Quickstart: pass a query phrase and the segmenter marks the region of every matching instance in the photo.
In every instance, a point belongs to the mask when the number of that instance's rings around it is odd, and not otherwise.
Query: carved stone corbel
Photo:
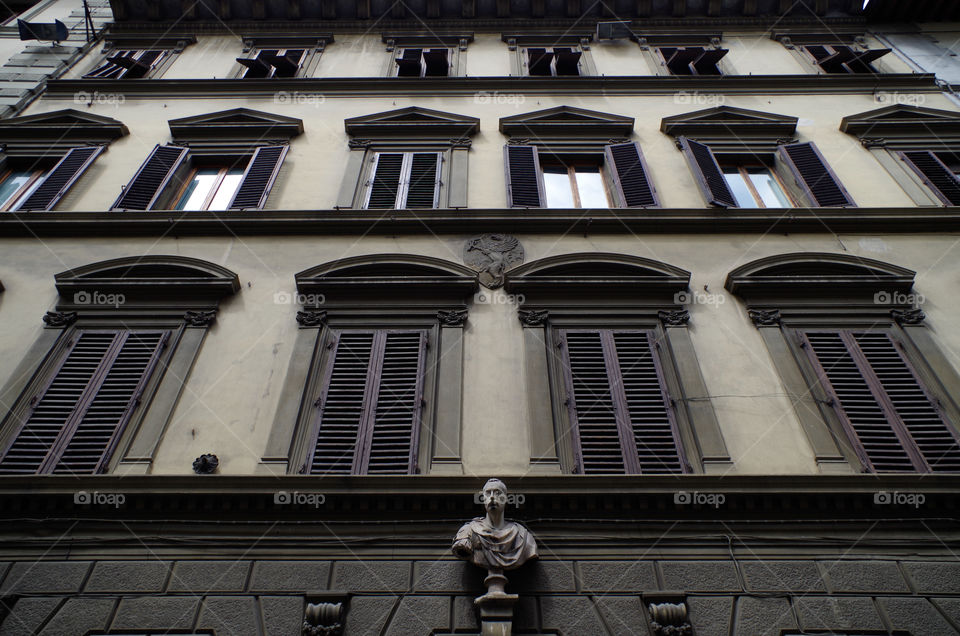
[[[764,310],[752,309],[748,309],[748,315],[756,327],[773,326],[779,326],[781,323],[781,314],[779,309]]]
[[[531,141],[529,138],[512,138],[508,141],[508,145],[530,145]]]
[[[439,310],[437,313],[437,317],[441,325],[448,327],[462,327],[467,319],[468,310],[464,309],[456,309],[452,310]]]
[[[655,636],[688,636],[692,634],[692,627],[687,619],[687,610],[686,603],[650,603],[648,609],[651,620],[651,628]]]
[[[591,43],[589,38],[580,38],[580,44],[581,50],[585,51],[589,51],[590,49],[590,45]]]
[[[216,315],[216,310],[205,310],[197,311],[187,310],[184,315],[184,320],[188,326],[201,327],[208,327],[214,322]]]
[[[641,50],[648,51],[650,50],[650,45],[649,47],[648,39],[644,37],[637,37],[636,40],[637,44],[640,46]]]
[[[460,138],[456,139],[450,139],[448,143],[449,143],[452,148],[465,148],[469,149],[472,145],[472,140],[468,138]]]
[[[516,51],[517,49],[517,42],[516,38],[509,38],[507,41],[509,51]]]
[[[919,308],[913,308],[904,310],[896,309],[891,309],[891,316],[898,325],[916,325],[922,323],[926,317],[923,311]]]
[[[459,40],[458,47],[461,52],[467,51],[468,43],[469,43],[467,38],[462,38]]]
[[[45,324],[51,327],[65,327],[72,324],[77,320],[78,316],[77,312],[55,312],[49,311],[44,315],[42,319]]]
[[[618,144],[626,143],[630,143],[632,141],[628,138],[612,138],[607,140],[607,144],[613,145]]]
[[[690,320],[690,314],[688,310],[684,309],[678,310],[664,310],[658,311],[658,319],[666,326],[687,326]]]
[[[879,147],[881,148],[886,147],[887,143],[887,138],[861,138],[860,143],[867,149]]]
[[[304,620],[302,626],[302,636],[340,636],[343,632],[343,603],[319,602],[321,603],[308,603],[305,610]]]
[[[548,319],[549,315],[548,310],[532,310],[518,309],[518,317],[521,323],[525,326],[532,327],[544,325]]]
[[[373,141],[369,139],[350,139],[348,142],[348,148],[353,149],[366,149],[370,147],[373,143]]]
[[[314,327],[319,326],[325,323],[327,318],[327,312],[324,310],[305,310],[297,312],[296,319],[301,326],[308,327]]]

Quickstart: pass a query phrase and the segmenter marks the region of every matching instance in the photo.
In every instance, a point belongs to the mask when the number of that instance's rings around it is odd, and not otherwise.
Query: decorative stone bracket
[[[308,593],[301,631],[302,636],[341,636],[344,632],[344,627],[349,594],[345,592],[330,591],[326,592]]]

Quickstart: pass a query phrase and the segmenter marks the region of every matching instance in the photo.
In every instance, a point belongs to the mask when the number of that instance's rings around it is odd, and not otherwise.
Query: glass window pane
[[[574,207],[574,199],[569,176],[566,167],[562,166],[544,166],[543,170],[544,184],[546,196],[546,207],[551,208],[570,208]]]
[[[734,166],[723,166],[724,177],[739,207],[746,208],[757,208],[759,206],[749,188],[740,173],[738,167]]]
[[[219,172],[219,168],[200,168],[196,172],[174,208],[179,210],[194,211],[203,209],[203,204],[212,188],[216,182]]]
[[[586,208],[608,208],[609,204],[604,187],[603,178],[599,166],[578,166],[576,169],[576,178],[578,191],[581,202],[581,207]]]
[[[30,179],[33,172],[29,171],[12,171],[8,176],[0,185],[0,206],[5,206],[20,190]]]
[[[789,198],[769,170],[769,169],[761,167],[750,167],[748,170],[751,181],[766,207],[779,208],[793,207]]]
[[[210,210],[226,210],[240,185],[244,171],[244,169],[231,169],[224,177],[211,203],[207,209]]]

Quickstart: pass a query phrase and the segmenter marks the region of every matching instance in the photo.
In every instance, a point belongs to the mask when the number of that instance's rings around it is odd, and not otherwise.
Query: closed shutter
[[[903,159],[923,180],[926,185],[933,190],[938,197],[948,205],[960,205],[960,180],[934,153],[927,151],[911,151],[899,153]]]
[[[397,196],[399,191],[404,161],[404,153],[377,153],[376,160],[368,190],[367,209],[393,209],[397,207]]]
[[[92,146],[70,149],[48,174],[43,181],[25,201],[19,206],[18,210],[51,210],[56,204],[102,151],[103,146]]]
[[[944,419],[939,409],[924,389],[888,334],[882,332],[812,331],[804,334],[804,339],[818,368],[822,383],[832,392],[836,407],[861,459],[867,467],[876,472],[960,472],[960,448],[955,431]]]
[[[179,146],[165,145],[157,145],[133,178],[128,184],[111,209],[136,210],[149,210],[154,204],[175,171],[185,160],[188,150]]]
[[[505,149],[507,192],[508,206],[513,207],[542,207],[545,199],[543,182],[536,147],[523,145],[507,145]]]
[[[65,354],[44,391],[34,399],[24,424],[0,461],[0,474],[27,474],[51,472],[73,474],[86,474],[102,472],[154,368],[168,332],[80,331],[74,337],[74,344]]]
[[[439,173],[440,155],[436,153],[411,153],[409,176],[409,181],[406,185],[406,199],[402,207],[410,209],[431,209],[436,207],[438,193],[440,184]]]
[[[588,474],[677,474],[685,470],[681,444],[669,402],[659,360],[654,349],[651,332],[642,331],[582,331],[569,330],[560,332],[564,345],[564,362],[577,472]]]
[[[335,336],[331,363],[325,377],[323,391],[318,404],[318,420],[315,426],[316,434],[306,472],[316,475],[383,474],[408,474],[414,471],[420,421],[426,333],[419,331],[379,331],[345,331]]]
[[[777,151],[781,159],[791,172],[797,184],[804,192],[812,206],[821,207],[855,207],[855,203],[829,167],[822,155],[812,142],[781,145]]]
[[[605,146],[605,153],[624,207],[659,207],[659,202],[640,148],[639,144],[630,142]]]
[[[231,209],[261,209],[265,202],[275,182],[278,173],[288,148],[287,146],[268,146],[258,148],[246,168],[243,177],[232,202],[227,208]]]
[[[697,182],[709,204],[724,207],[739,207],[709,146],[680,136],[679,140],[682,149],[688,160]]]

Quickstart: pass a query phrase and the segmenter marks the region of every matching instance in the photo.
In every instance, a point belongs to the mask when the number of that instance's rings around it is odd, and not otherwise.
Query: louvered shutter
[[[821,207],[855,207],[853,200],[834,174],[813,142],[780,145],[777,154],[792,174],[797,184],[804,192],[812,206]]]
[[[507,189],[507,199],[510,207],[542,207],[545,200],[544,187],[536,147],[523,145],[507,145],[504,150],[505,154]]]
[[[564,368],[569,395],[567,401],[573,426],[574,451],[579,472],[587,474],[672,474],[685,472],[682,449],[669,403],[659,361],[654,350],[650,333],[643,331],[586,331],[569,330],[561,332],[564,343]]]
[[[927,151],[910,151],[900,153],[901,158],[921,177],[926,185],[933,190],[938,197],[948,205],[960,205],[960,180],[934,153]]]
[[[88,474],[103,470],[155,366],[168,332],[81,331],[74,335],[74,344],[65,354],[45,389],[34,399],[21,429],[0,461],[0,474],[30,474],[40,472]]]
[[[279,170],[287,151],[288,146],[265,146],[257,149],[246,168],[240,185],[228,209],[261,209],[265,202],[275,182]]]
[[[404,153],[377,153],[376,160],[368,190],[369,194],[367,209],[393,209],[397,207],[397,196],[399,191],[404,161]]]
[[[659,207],[659,202],[640,148],[638,143],[626,143],[609,145],[605,147],[605,154],[613,176],[624,207]]]
[[[866,466],[877,472],[909,472],[913,471],[960,472],[960,446],[955,433],[926,392],[888,334],[880,332],[812,331],[804,334],[805,341],[817,366],[824,385],[832,392],[837,409],[859,456]]]
[[[680,136],[679,140],[682,149],[688,160],[697,182],[709,204],[724,207],[739,207],[709,146]]]
[[[439,174],[440,155],[436,153],[411,153],[409,177],[409,181],[406,185],[406,199],[403,207],[410,209],[431,209],[436,207],[437,197],[440,183]]]
[[[102,151],[102,146],[71,148],[46,176],[43,181],[25,201],[17,208],[21,210],[51,210],[56,204]]]
[[[315,427],[316,437],[307,465],[307,472],[314,475],[385,474],[409,474],[415,466],[422,397],[423,358],[426,339],[425,331],[391,332],[380,331],[345,331],[335,336],[334,350],[318,405],[318,421]]]
[[[111,209],[138,210],[150,210],[177,168],[181,165],[187,156],[188,150],[179,146],[165,145],[157,145],[133,178],[128,184]]]

